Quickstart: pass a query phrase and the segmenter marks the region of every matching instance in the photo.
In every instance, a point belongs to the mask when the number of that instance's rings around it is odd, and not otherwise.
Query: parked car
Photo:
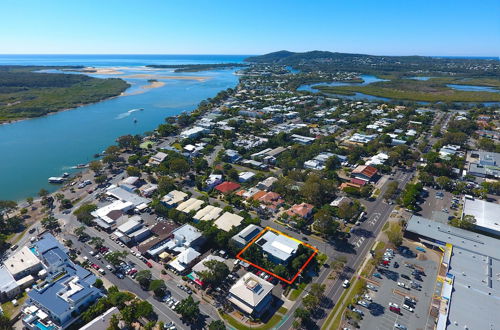
[[[377,291],[377,287],[371,284],[367,284],[366,287],[371,290],[373,291]]]
[[[403,288],[408,289],[410,288],[403,282],[398,282],[397,285]]]
[[[147,264],[146,265],[150,268],[154,267],[153,266],[149,261],[145,263]]]
[[[396,329],[403,330],[407,330],[407,327],[398,323],[395,323],[394,326]]]
[[[407,275],[405,274],[401,274],[400,276],[405,279],[410,280],[412,279]]]
[[[348,288],[350,284],[350,283],[347,279],[343,281],[342,285],[344,288]]]
[[[389,310],[395,313],[400,314],[400,312],[401,312],[399,307],[395,307],[391,306],[390,305]]]
[[[382,277],[380,273],[374,273],[373,276],[378,278],[382,279]]]
[[[361,300],[357,302],[359,303],[358,304],[366,308],[369,308],[369,303],[367,301]]]
[[[406,296],[404,297],[405,303],[408,303],[409,301],[409,303],[414,305],[415,303],[416,305],[416,300],[408,296]]]
[[[403,304],[402,308],[403,306],[403,310],[404,309],[411,312],[415,311],[413,309],[413,308],[406,304]]]

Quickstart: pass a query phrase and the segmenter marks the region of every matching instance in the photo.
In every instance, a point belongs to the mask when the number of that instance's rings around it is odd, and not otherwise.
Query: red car
[[[96,264],[94,262],[91,266],[95,269],[98,270],[101,268]]]
[[[398,307],[391,306],[389,307],[390,311],[394,312],[398,314],[400,313],[400,308]]]
[[[128,276],[129,274],[130,276],[138,272],[137,269],[133,268],[128,272]]]
[[[147,264],[146,265],[150,268],[154,267],[153,266],[149,261],[145,263]]]

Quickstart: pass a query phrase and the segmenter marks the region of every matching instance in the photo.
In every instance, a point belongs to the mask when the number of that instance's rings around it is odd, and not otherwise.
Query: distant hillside
[[[245,61],[252,63],[289,65],[304,72],[321,71],[325,72],[350,71],[389,77],[424,75],[437,75],[441,76],[458,74],[462,76],[476,76],[480,77],[485,76],[500,76],[500,64],[499,60],[477,59],[451,58],[440,58],[421,56],[380,56],[360,54],[339,53],[326,51],[313,51],[301,53],[291,52],[284,50],[263,55],[246,58]]]

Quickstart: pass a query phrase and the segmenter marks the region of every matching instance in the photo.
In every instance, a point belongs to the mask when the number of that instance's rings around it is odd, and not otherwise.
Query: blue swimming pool
[[[38,321],[34,324],[41,330],[52,330],[56,328],[54,325],[48,326],[45,325],[39,321]]]

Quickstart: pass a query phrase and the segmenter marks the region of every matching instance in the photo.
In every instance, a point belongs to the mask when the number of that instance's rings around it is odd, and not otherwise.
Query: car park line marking
[[[418,302],[418,300],[416,296],[413,296],[407,293],[401,291],[397,289],[393,289],[393,293],[404,297],[408,296],[409,297],[413,299]]]

